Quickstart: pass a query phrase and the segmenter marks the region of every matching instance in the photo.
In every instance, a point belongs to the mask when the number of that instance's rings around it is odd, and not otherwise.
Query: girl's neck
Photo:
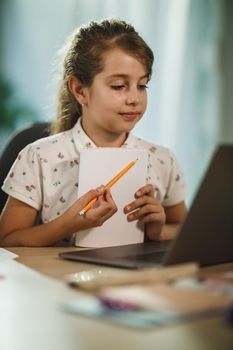
[[[94,142],[97,147],[121,147],[124,143],[127,138],[128,134],[126,133],[121,134],[117,134],[106,132],[102,132],[95,130],[95,132],[91,132],[93,131],[81,120],[81,124],[84,131],[90,139]]]

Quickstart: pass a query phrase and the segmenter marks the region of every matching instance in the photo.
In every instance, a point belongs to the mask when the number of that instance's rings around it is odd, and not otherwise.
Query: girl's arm
[[[136,199],[125,207],[124,211],[127,215],[128,221],[138,220],[139,224],[145,225],[145,231],[146,237],[150,240],[158,240],[173,239],[178,231],[180,226],[184,219],[186,212],[185,205],[183,201],[173,206],[164,208],[158,200],[154,196],[154,191],[152,185],[144,185],[135,195]]]
[[[48,223],[34,226],[37,214],[36,209],[12,197],[9,198],[0,219],[0,244],[3,246],[50,246],[74,233],[91,227],[100,226],[117,211],[116,205],[111,196],[110,192],[104,193],[104,191],[100,192],[100,190],[91,190],[74,203],[64,214]],[[88,202],[96,196],[99,197],[96,208],[88,210],[86,214],[82,216],[78,214]]]

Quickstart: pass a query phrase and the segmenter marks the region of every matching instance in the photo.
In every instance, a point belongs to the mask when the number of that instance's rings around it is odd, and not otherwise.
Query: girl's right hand
[[[64,230],[68,233],[73,233],[93,227],[101,226],[106,220],[116,213],[117,207],[113,199],[109,190],[107,192],[103,185],[97,189],[89,191],[77,200],[60,218],[63,222],[64,226]],[[89,209],[84,215],[80,216],[79,212],[95,197],[99,197],[97,201],[92,208]]]
[[[0,242],[1,246],[50,246],[76,232],[97,226],[100,226],[117,211],[116,205],[109,191],[105,191],[104,186],[96,190],[91,190],[81,197],[65,212],[62,215],[47,223],[39,225],[34,225],[38,213],[36,209],[21,201],[12,197],[9,198],[0,219]],[[98,199],[94,206],[87,211],[83,216],[80,216],[80,212],[94,197],[98,197]],[[15,219],[11,220],[13,216]]]

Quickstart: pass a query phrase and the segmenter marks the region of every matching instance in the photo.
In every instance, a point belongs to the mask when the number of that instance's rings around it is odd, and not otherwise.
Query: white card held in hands
[[[76,246],[91,247],[101,247],[140,243],[144,241],[144,227],[138,225],[136,221],[128,222],[127,217],[123,210],[125,206],[134,200],[134,196],[137,190],[145,185],[147,181],[148,152],[146,150],[134,149],[104,148],[98,148],[94,149],[83,149],[80,153],[80,166],[79,175],[78,198],[90,190],[109,183],[110,181],[133,161],[137,159],[133,166],[118,179],[111,188],[111,193],[118,209],[118,211],[100,227],[96,227],[83,231],[77,232],[75,242]]]

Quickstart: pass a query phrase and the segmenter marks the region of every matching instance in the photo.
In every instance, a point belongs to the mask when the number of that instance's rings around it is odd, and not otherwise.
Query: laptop
[[[172,241],[150,242],[126,245],[60,253],[61,258],[82,262],[123,268],[134,269],[143,268],[159,264],[164,266],[188,262],[197,262],[202,266],[224,263],[233,261],[233,145],[219,145],[214,153],[206,173],[194,199],[190,209],[177,237]]]

